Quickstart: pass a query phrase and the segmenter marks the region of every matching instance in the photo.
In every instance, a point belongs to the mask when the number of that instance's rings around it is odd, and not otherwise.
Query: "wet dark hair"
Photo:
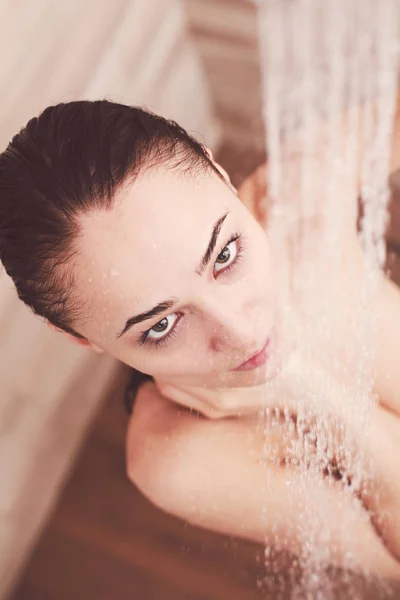
[[[73,261],[77,251],[75,242],[80,232],[79,216],[93,209],[111,209],[118,188],[145,170],[162,163],[190,172],[200,169],[211,169],[217,172],[204,147],[175,122],[161,117],[141,108],[122,105],[105,100],[63,103],[46,108],[38,117],[34,118],[15,136],[0,157],[0,259],[15,284],[19,298],[38,315],[46,318],[50,323],[79,338],[84,338],[73,327],[74,322],[85,317],[85,307],[83,301],[74,296]]]

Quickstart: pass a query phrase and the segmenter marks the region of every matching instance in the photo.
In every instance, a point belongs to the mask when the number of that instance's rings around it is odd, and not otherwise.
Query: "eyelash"
[[[170,342],[176,334],[177,325],[181,318],[179,317],[170,333],[158,340],[151,340],[147,338],[152,328],[149,329],[143,332],[139,339],[139,344],[153,346],[156,348],[160,348]],[[228,245],[235,241],[238,241],[237,248],[237,253],[234,260],[227,268],[220,272],[220,275],[228,273],[233,268],[241,261],[243,249],[243,239],[241,233],[234,233],[231,237],[220,249],[217,255],[217,258]]]

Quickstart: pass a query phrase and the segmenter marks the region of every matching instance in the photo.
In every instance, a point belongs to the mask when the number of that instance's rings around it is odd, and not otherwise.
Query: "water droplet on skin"
[[[89,284],[92,280],[92,278],[88,278],[88,279]]]
[[[119,273],[116,269],[112,269],[110,273],[110,274],[112,277],[116,277],[120,275],[120,271]]]

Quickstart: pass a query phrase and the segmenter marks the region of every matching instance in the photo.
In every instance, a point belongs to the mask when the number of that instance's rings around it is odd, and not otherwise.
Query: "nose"
[[[256,313],[247,302],[236,302],[232,303],[232,294],[225,298],[207,297],[202,306],[211,330],[210,341],[211,350],[218,352],[225,351],[241,351],[248,349],[256,351],[259,349],[260,339],[265,333],[259,325],[260,321],[259,317],[260,311]]]

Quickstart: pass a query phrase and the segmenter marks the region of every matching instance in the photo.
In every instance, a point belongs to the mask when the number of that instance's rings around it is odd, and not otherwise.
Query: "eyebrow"
[[[121,337],[133,326],[141,322],[155,317],[174,306],[178,302],[178,298],[171,298],[162,302],[161,302],[149,310],[133,316],[127,320],[122,331],[117,334],[117,339]],[[228,211],[223,216],[218,219],[214,225],[207,248],[202,258],[199,266],[196,270],[197,274],[202,275],[210,260],[215,248],[222,225],[230,211]]]

